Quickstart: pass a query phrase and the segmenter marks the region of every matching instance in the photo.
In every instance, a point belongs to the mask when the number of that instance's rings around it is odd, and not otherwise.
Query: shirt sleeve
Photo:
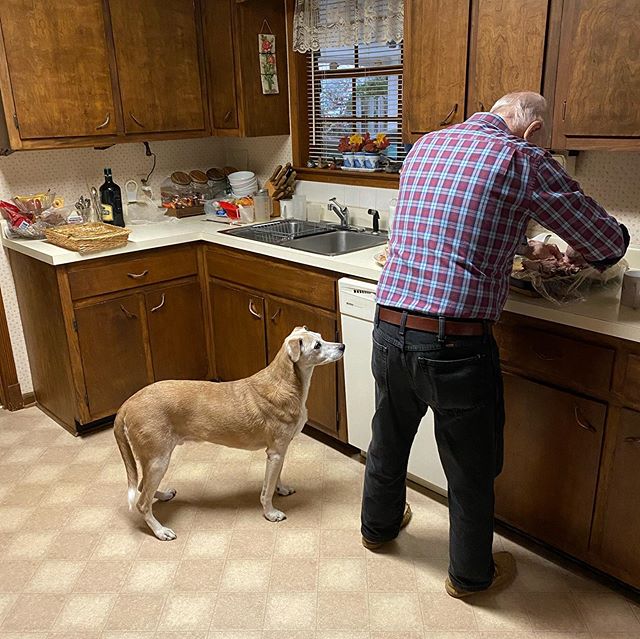
[[[547,154],[539,160],[530,197],[530,214],[532,218],[559,236],[583,256],[586,261],[593,264],[604,263],[613,264],[624,256],[628,243],[628,234],[625,234],[620,224],[597,203],[583,192],[581,188],[548,153]]]

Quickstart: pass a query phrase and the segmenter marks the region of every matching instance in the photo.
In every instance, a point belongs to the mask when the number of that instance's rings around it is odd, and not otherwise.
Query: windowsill
[[[360,173],[349,171],[334,170],[302,167],[295,169],[297,179],[302,180],[329,183],[347,184],[357,186],[365,186],[394,189],[398,189],[399,185],[399,175],[382,172],[369,173],[365,172]]]

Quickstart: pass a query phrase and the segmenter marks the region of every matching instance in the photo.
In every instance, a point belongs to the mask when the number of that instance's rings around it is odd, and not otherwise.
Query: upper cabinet
[[[565,0],[558,67],[553,141],[555,147],[574,149],[609,148],[640,148],[640,7],[637,0]]]
[[[116,102],[109,61],[109,51],[105,27],[102,0],[57,0],[53,2],[45,0],[1,0],[0,9],[0,86],[7,125],[13,148],[20,148],[25,140],[32,146],[38,146],[38,140],[49,138],[53,141],[82,136],[100,137],[115,134],[117,122]]]
[[[208,83],[210,87],[212,128],[216,135],[239,135],[249,137],[289,133],[289,103],[287,81],[287,46],[285,8],[284,0],[266,0],[239,3],[235,0],[202,0],[208,76]],[[275,51],[278,89],[278,93],[266,94],[262,90],[258,37],[260,33],[274,34],[275,38]]]
[[[155,132],[184,132],[188,131],[206,133],[206,95],[204,89],[204,70],[199,48],[199,17],[195,0],[172,0],[166,3],[155,0],[109,0],[109,4],[125,134]]]

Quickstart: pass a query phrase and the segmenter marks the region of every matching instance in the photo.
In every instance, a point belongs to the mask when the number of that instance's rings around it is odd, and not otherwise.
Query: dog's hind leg
[[[175,497],[178,492],[174,489],[170,489],[166,491],[155,491],[154,498],[158,500],[164,502],[169,501]],[[138,486],[138,491],[142,494],[143,486],[143,479],[141,479]]]
[[[296,492],[294,488],[290,486],[283,484],[281,480],[282,466],[277,478],[276,487],[276,491],[279,496],[287,496],[292,494]]]
[[[169,465],[170,458],[170,454],[160,457],[158,457],[143,464],[143,483],[142,492],[137,505],[138,509],[142,514],[147,524],[158,539],[165,541],[176,539],[176,533],[168,527],[164,527],[153,515],[152,506],[153,499],[156,494],[156,490],[160,483]]]
[[[264,517],[268,520],[274,522],[285,520],[286,515],[274,507],[272,501],[277,482],[281,471],[284,460],[284,453],[280,453],[272,449],[267,449],[267,455],[266,472],[260,499],[262,504]]]

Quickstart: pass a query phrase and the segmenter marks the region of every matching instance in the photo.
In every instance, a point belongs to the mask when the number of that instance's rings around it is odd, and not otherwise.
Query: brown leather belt
[[[487,330],[487,323],[481,321],[473,322],[469,322],[453,320],[446,320],[445,329],[445,334],[449,336],[479,336],[484,334]],[[438,318],[427,317],[408,313],[405,328],[438,334],[439,332],[439,322]],[[395,311],[384,307],[380,307],[378,316],[380,320],[401,327],[403,312]]]

